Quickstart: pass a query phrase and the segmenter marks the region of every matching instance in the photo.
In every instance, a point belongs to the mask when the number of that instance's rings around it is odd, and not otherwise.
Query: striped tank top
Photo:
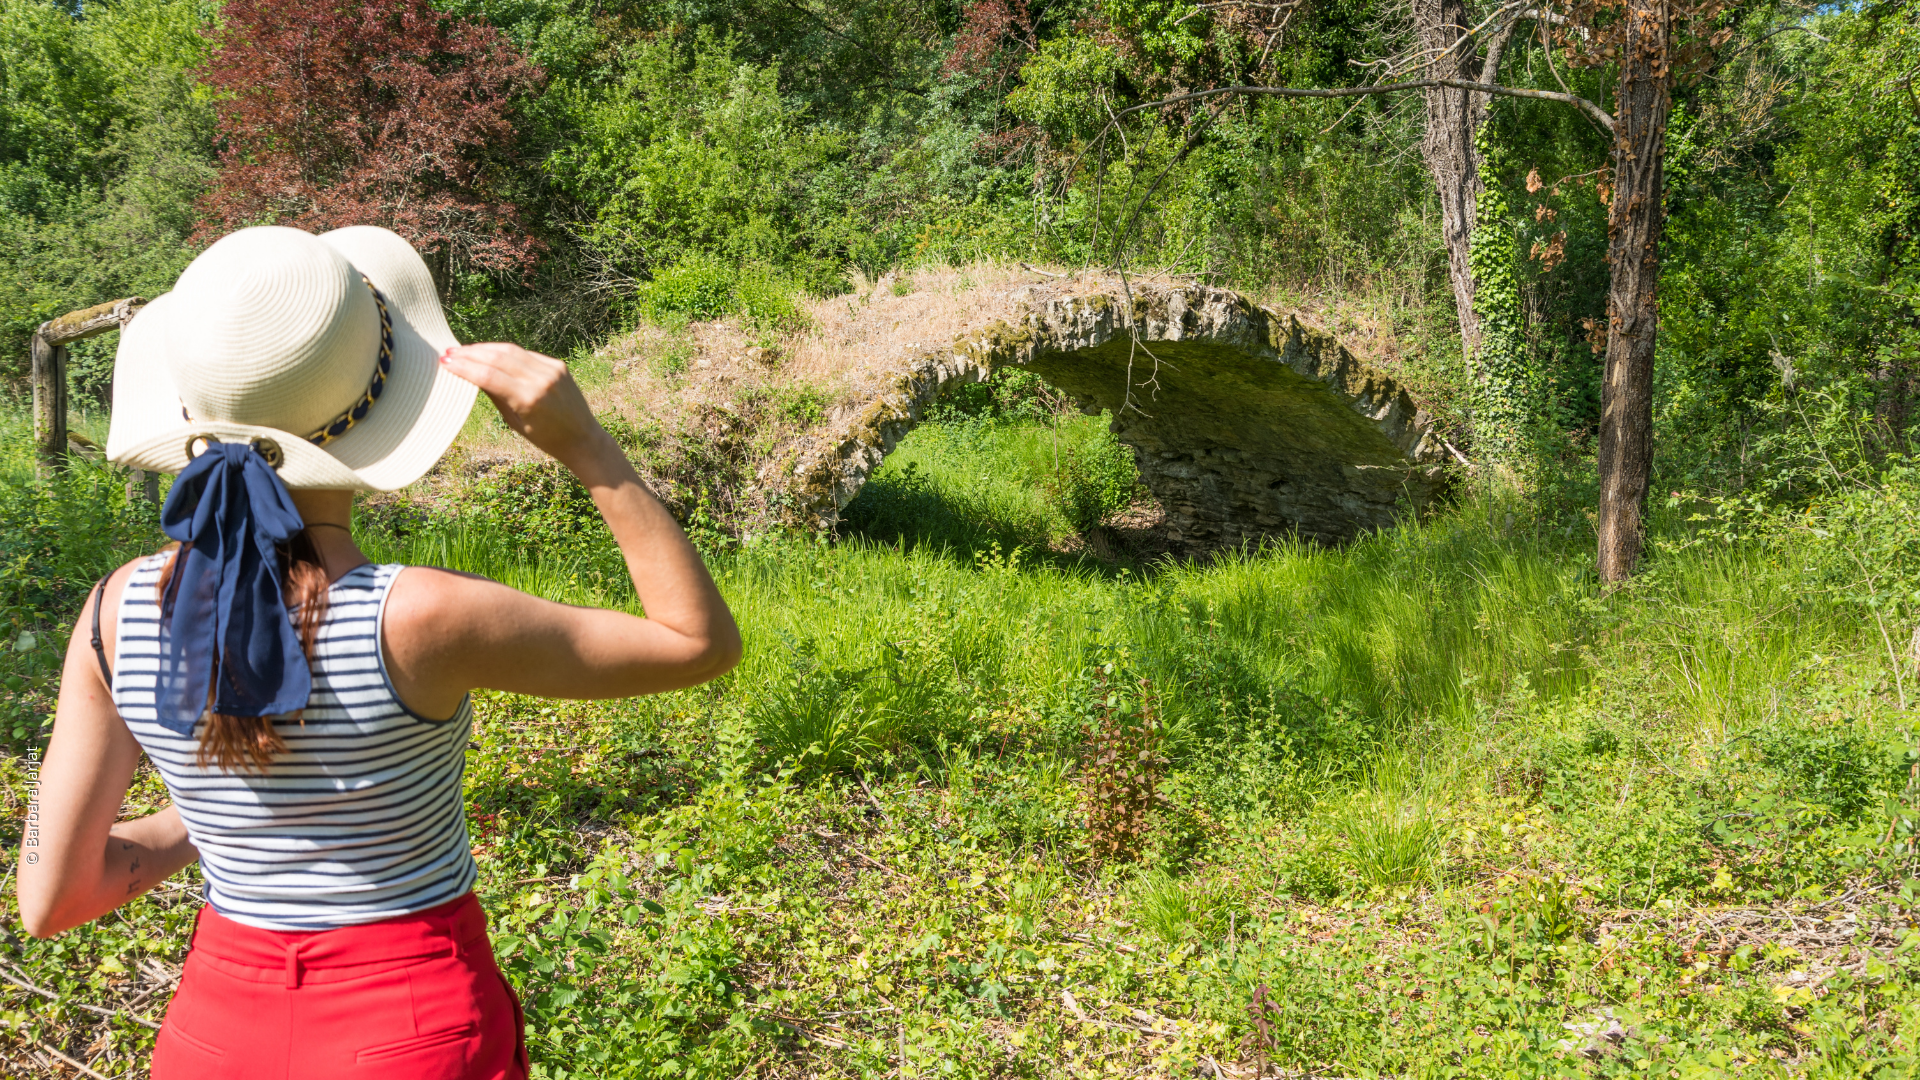
[[[312,693],[301,720],[278,720],[275,728],[287,745],[265,775],[197,766],[198,737],[180,737],[156,723],[155,690],[159,661],[158,582],[166,562],[165,554],[145,558],[131,575],[120,606],[112,691],[120,715],[160,774],[199,852],[209,905],[235,922],[270,930],[309,931],[365,923],[431,908],[464,895],[477,878],[465,824],[462,780],[472,718],[470,698],[447,721],[433,721],[413,714],[398,700],[379,646],[385,601],[402,565],[363,565],[334,582],[312,660]]]

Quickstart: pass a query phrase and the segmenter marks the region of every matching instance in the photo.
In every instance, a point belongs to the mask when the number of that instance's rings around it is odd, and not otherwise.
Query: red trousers
[[[201,909],[181,981],[156,1039],[151,1080],[524,1080],[529,1071],[520,1006],[494,961],[483,911],[472,894],[428,911],[369,924],[318,932],[277,932],[240,925],[207,908]]]

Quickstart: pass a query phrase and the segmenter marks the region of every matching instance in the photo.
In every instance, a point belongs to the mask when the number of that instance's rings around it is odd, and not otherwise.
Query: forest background
[[[667,304],[710,316],[759,296],[828,295],[899,266],[1003,257],[1168,270],[1301,297],[1363,298],[1411,338],[1432,399],[1470,449],[1476,380],[1453,326],[1433,183],[1417,153],[1425,121],[1414,93],[1343,101],[1221,97],[1144,110],[1104,133],[1116,112],[1169,95],[1237,84],[1337,87],[1388,81],[1377,69],[1417,56],[1411,7],[1364,3],[993,3],[796,4],[379,3],[336,19],[325,4],[120,3],[78,13],[54,4],[10,3],[0,99],[0,372],[19,380],[32,327],[99,298],[155,294],[219,230],[268,219],[317,228],[372,221],[398,228],[430,255],[462,338],[508,338],[564,355],[642,317],[656,278],[681,280]],[[1794,386],[1872,422],[1876,448],[1904,450],[1912,405],[1914,214],[1907,8],[1882,5],[1824,14],[1763,3],[1718,14],[1732,40],[1680,72],[1667,148],[1658,410],[1663,430],[1660,490],[1743,491],[1760,475],[1768,405]],[[1460,323],[1505,327],[1536,450],[1578,457],[1596,424],[1606,305],[1611,136],[1574,107],[1498,97],[1479,136],[1476,275],[1492,285]],[[1613,66],[1529,25],[1513,35],[1501,79],[1610,102]],[[83,400],[105,386],[110,339],[79,350],[76,385]]]
[[[1919,753],[1908,704],[1920,685],[1920,478],[1910,461],[1920,381],[1920,10],[1910,3],[1716,8],[1725,39],[1677,79],[1667,140],[1652,500],[1644,572],[1612,590],[1594,576],[1594,453],[1605,333],[1612,137],[1567,104],[1496,97],[1476,141],[1473,305],[1519,393],[1489,400],[1486,349],[1464,349],[1419,96],[1200,99],[1114,118],[1130,107],[1227,84],[1353,87],[1418,52],[1417,6],[1382,0],[717,2],[201,0],[0,1],[0,375],[10,383],[0,525],[6,807],[22,815],[72,612],[100,572],[157,542],[152,511],[97,461],[37,474],[19,396],[32,328],[73,308],[161,291],[211,238],[242,223],[389,224],[426,252],[459,337],[524,341],[605,384],[607,343],[723,318],[770,335],[803,334],[823,297],[860,304],[1020,262],[1198,276],[1394,345],[1387,358],[1471,460],[1451,509],[1334,552],[1279,543],[1194,564],[1092,558],[1082,540],[1141,496],[1111,435],[1017,378],[949,403],[876,474],[834,540],[742,535],[696,478],[682,503],[754,645],[740,671],[712,689],[592,708],[484,696],[467,787],[482,883],[543,1076],[768,1075],[1913,1075],[1920,981],[1914,970]],[[44,944],[5,924],[4,1049],[12,1069],[137,1076],[191,924],[193,873],[108,920]],[[376,558],[465,566],[564,600],[630,604],[619,563],[577,491],[538,467],[475,480],[452,508],[364,508],[357,527]],[[1518,17],[1502,81],[1615,105],[1613,57],[1584,55],[1556,29],[1607,15],[1497,5],[1461,15]],[[76,426],[99,434],[112,336],[74,346]],[[670,349],[647,362],[668,383],[686,366]],[[818,411],[802,387],[769,407]],[[128,811],[165,798],[148,775]]]

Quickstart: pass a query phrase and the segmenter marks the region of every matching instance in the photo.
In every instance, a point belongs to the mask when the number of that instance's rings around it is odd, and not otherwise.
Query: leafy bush
[[[1873,805],[1892,777],[1896,789],[1906,782],[1904,761],[1892,761],[1884,748],[1852,723],[1813,728],[1790,727],[1756,733],[1755,741],[1766,764],[1782,773],[1788,794],[1797,799],[1826,806],[1841,820],[1854,820]]]
[[[157,508],[140,498],[128,499],[126,472],[98,462],[76,457],[44,478],[37,478],[25,418],[16,413],[0,417],[0,555],[0,744],[21,748],[39,734],[43,721],[51,718],[71,624],[95,581],[134,556],[158,550],[167,540],[159,533]]]
[[[736,305],[735,295],[736,273],[732,268],[710,258],[697,257],[684,260],[657,273],[641,293],[641,302],[649,316],[657,320],[666,320],[677,316],[684,319],[711,320],[732,312]]]
[[[737,307],[751,326],[771,331],[796,332],[805,328],[808,320],[798,301],[801,291],[800,287],[767,265],[755,263],[742,268],[736,287]]]
[[[1077,445],[1066,447],[1055,474],[1046,481],[1045,489],[1067,522],[1077,531],[1084,532],[1131,505],[1143,490],[1131,450],[1119,442],[1109,431],[1098,431]]]
[[[799,234],[808,217],[801,210],[805,177],[842,144],[836,132],[803,124],[804,106],[781,91],[778,64],[755,64],[737,56],[739,38],[702,26],[683,37],[665,33],[642,38],[621,49],[601,79],[567,88],[563,104],[576,135],[553,154],[548,165],[563,190],[589,211],[587,242],[605,261],[641,276],[696,257],[777,261],[824,278],[837,273],[811,261]]]
[[[657,272],[637,293],[641,311],[658,323],[679,320],[712,320],[735,314],[742,315],[750,326],[772,332],[795,332],[805,327],[807,319],[799,304],[800,286],[765,264],[732,265],[709,256],[696,254]]]

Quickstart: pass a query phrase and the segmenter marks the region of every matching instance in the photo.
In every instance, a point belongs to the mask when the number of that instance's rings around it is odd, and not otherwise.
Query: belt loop
[[[301,942],[295,942],[286,946],[285,971],[285,984],[287,989],[296,989],[301,986],[302,972],[300,953]]]

